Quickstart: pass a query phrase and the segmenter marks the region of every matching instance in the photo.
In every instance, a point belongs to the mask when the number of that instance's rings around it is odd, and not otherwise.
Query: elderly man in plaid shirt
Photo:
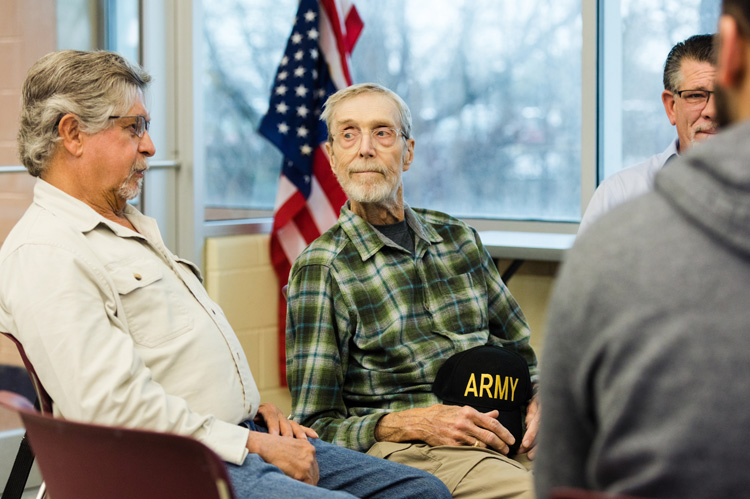
[[[533,383],[536,379],[536,357],[530,345],[528,323],[503,282],[494,263],[475,230],[447,214],[409,207],[403,200],[402,172],[408,171],[414,156],[410,110],[398,95],[377,84],[361,84],[345,88],[328,98],[322,117],[330,130],[326,150],[334,173],[350,201],[343,207],[337,224],[310,245],[295,262],[289,279],[287,327],[287,373],[295,420],[315,429],[324,440],[432,472],[446,484],[454,497],[533,497],[530,461],[534,454],[539,411],[536,396],[526,408],[525,431],[516,460],[506,455],[516,439],[496,419],[497,411],[481,412],[468,406],[444,405],[431,389],[439,367],[452,355],[480,345],[496,345],[516,351],[527,360]]]

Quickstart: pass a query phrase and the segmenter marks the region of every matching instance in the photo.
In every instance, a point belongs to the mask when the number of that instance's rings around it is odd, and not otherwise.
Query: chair
[[[636,497],[589,490],[573,487],[558,487],[549,492],[548,499],[640,499]]]
[[[55,499],[124,499],[128,498],[149,499],[172,497],[219,499],[235,499],[224,463],[213,451],[195,439],[178,435],[69,421],[36,412],[28,400],[20,395],[6,391],[0,391],[0,405],[19,412],[50,496]]]
[[[7,499],[21,499],[34,461],[34,455],[29,445],[27,435],[23,436],[14,463],[3,491],[2,498]],[[15,345],[18,350],[33,386],[37,397],[35,404],[36,409],[45,414],[52,414],[52,399],[42,385],[33,366],[29,360],[22,345],[13,335],[0,331],[0,333],[10,339]],[[45,485],[42,484],[37,497],[42,498],[45,494]]]

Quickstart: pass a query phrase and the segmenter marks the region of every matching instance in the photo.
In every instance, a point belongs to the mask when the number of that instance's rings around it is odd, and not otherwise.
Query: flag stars
[[[286,135],[287,134],[289,130],[289,126],[284,122],[280,122],[277,127],[280,134]]]
[[[294,58],[297,62],[298,61],[302,60],[304,56],[304,52],[301,50],[300,50],[296,52],[295,51]]]
[[[304,67],[300,66],[294,70],[294,76],[297,77],[303,77],[306,71]]]
[[[282,71],[278,73],[277,78],[277,79],[281,81],[286,80],[286,79],[288,76],[288,72],[286,71]]]
[[[307,33],[308,38],[309,38],[312,40],[317,40],[319,35],[319,32],[314,28],[312,29],[310,29]]]
[[[309,110],[306,106],[302,105],[297,107],[297,115],[304,118],[305,117],[309,114]]]
[[[317,49],[314,48],[310,50],[310,55],[313,60],[317,60],[319,53]]]
[[[299,97],[305,97],[307,94],[308,90],[304,85],[300,85],[296,87],[295,88],[295,95]]]
[[[285,95],[288,89],[287,88],[285,85],[280,85],[276,88],[276,92],[274,92],[278,95]]]
[[[300,126],[297,130],[297,136],[300,137],[304,138],[308,136],[309,132],[309,131],[306,127],[302,126]]]
[[[277,103],[276,109],[277,113],[281,114],[285,114],[288,111],[289,107],[284,101],[281,101],[278,105]]]
[[[302,35],[298,33],[294,33],[291,37],[291,40],[293,44],[297,44],[301,43],[302,39]]]
[[[313,150],[309,145],[306,144],[300,147],[300,153],[304,156],[308,156],[312,154]]]
[[[305,21],[309,22],[313,22],[315,19],[317,15],[314,11],[310,10],[304,14]]]
[[[284,55],[281,60],[280,65],[280,66],[284,66],[287,64],[288,64],[289,59],[288,56]]]

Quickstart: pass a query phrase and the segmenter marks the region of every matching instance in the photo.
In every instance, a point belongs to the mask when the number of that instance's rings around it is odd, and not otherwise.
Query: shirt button
[[[141,274],[138,273],[134,273],[134,278],[138,281],[142,280],[142,278]]]

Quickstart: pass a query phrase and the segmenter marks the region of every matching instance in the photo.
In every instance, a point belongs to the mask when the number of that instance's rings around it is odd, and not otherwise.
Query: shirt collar
[[[39,178],[34,187],[34,203],[62,218],[71,226],[82,233],[86,233],[91,231],[101,224],[105,225],[117,235],[121,237],[141,237],[139,234],[102,216],[87,204]],[[150,229],[149,217],[145,217],[131,205],[126,204],[124,214],[140,232]]]
[[[350,210],[350,201],[347,201],[340,211],[339,224],[357,250],[363,261],[367,260],[385,246],[394,246],[394,243],[384,236],[370,224]],[[442,239],[433,228],[425,223],[406,203],[404,207],[406,224],[411,228],[416,238],[423,240],[427,245],[440,242]],[[415,241],[415,249],[419,243]]]
[[[664,166],[668,162],[675,158],[679,157],[679,138],[672,141],[665,151],[659,154],[659,160],[660,166]]]

